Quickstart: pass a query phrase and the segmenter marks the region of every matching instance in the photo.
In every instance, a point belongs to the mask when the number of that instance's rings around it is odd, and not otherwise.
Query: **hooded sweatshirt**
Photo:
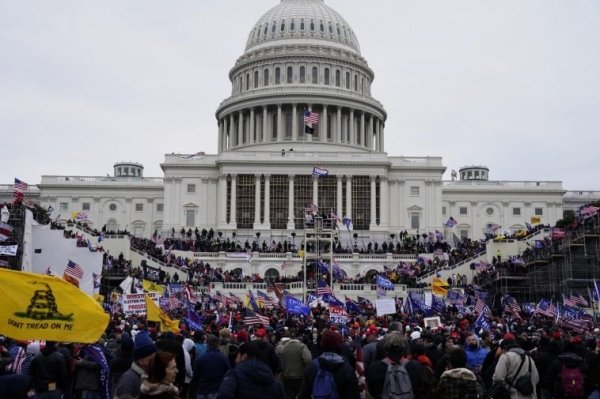
[[[355,372],[346,359],[337,353],[329,352],[324,352],[321,356],[315,359],[319,366],[314,361],[307,365],[304,374],[301,390],[298,397],[301,399],[310,399],[311,397],[314,380],[319,368],[329,370],[333,375],[338,393],[338,398],[353,399],[359,399],[358,379]]]
[[[283,398],[283,390],[270,369],[265,363],[257,359],[248,359],[236,365],[236,367],[227,373],[219,389],[217,399],[230,399],[242,397],[240,393],[243,393],[243,397],[247,399],[273,398]]]

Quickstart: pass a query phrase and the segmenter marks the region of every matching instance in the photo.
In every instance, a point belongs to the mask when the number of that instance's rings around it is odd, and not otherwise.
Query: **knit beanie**
[[[329,330],[323,333],[321,337],[320,346],[321,350],[326,351],[332,351],[337,352],[342,344],[342,339],[341,335],[333,331]]]
[[[133,356],[134,360],[138,360],[156,353],[157,349],[149,335],[147,331],[140,331],[135,338],[135,346]]]

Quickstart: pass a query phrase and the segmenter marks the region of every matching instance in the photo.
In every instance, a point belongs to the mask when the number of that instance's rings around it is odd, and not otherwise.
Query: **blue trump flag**
[[[376,280],[376,285],[385,289],[393,289],[394,287],[393,283],[391,281],[384,277],[380,275],[377,275]]]
[[[491,324],[486,312],[482,312],[484,313],[480,314],[475,323],[476,326],[483,329],[485,331],[489,331],[491,327]]]
[[[300,300],[288,295],[285,299],[285,306],[288,313],[294,314],[298,314],[306,316],[310,315],[310,308],[306,305]]]
[[[363,312],[358,303],[347,297],[345,299],[346,312],[352,312],[360,314],[364,313]]]

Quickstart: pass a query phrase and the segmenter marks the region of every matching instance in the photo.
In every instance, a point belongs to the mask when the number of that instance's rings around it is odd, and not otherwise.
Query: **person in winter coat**
[[[63,390],[67,389],[66,382],[68,379],[68,371],[67,364],[63,355],[57,351],[56,342],[47,341],[46,345],[37,356],[33,358],[29,369],[29,373],[32,378],[33,384],[38,398],[42,399],[61,398]]]
[[[142,375],[147,374],[148,364],[158,350],[149,335],[146,331],[140,331],[136,336],[134,341],[133,362],[130,369],[125,372],[118,381],[115,390],[115,399],[123,399],[134,398],[139,395]]]
[[[230,364],[229,360],[218,348],[220,339],[213,335],[208,336],[207,349],[204,353],[198,355],[194,361],[193,370],[193,377],[190,383],[190,397],[196,399],[209,399],[215,396],[226,374],[230,369]]]
[[[469,397],[480,397],[483,393],[482,387],[478,382],[474,373],[466,367],[467,359],[467,355],[462,348],[454,348],[448,354],[447,370],[443,373],[439,382],[433,393],[433,398],[444,399],[461,399]]]
[[[489,348],[482,348],[478,338],[475,334],[471,334],[466,337],[466,342],[465,349],[467,360],[466,367],[476,373],[480,373],[483,364],[486,357],[489,352]]]
[[[110,378],[112,389],[112,394],[114,397],[114,391],[118,382],[121,377],[131,366],[133,362],[133,357],[134,343],[130,335],[125,333],[121,336],[120,345],[115,354],[114,358],[110,362]]]
[[[535,388],[539,381],[539,375],[537,369],[533,360],[528,356],[524,350],[520,348],[512,334],[506,333],[500,346],[502,351],[495,369],[493,377],[493,384],[502,385],[509,388],[511,399],[537,399]],[[531,366],[531,379],[534,389],[532,395],[524,395],[518,392],[513,386],[509,386],[508,381],[514,383],[519,377],[529,373],[529,366]],[[523,367],[519,368],[522,360],[522,356],[525,356]]]
[[[217,399],[235,399],[239,398],[248,399],[268,399],[283,398],[284,396],[282,387],[275,378],[271,370],[260,358],[261,353],[259,348],[255,342],[246,342],[239,347],[236,358],[236,366],[226,374],[217,394]]]
[[[158,351],[150,360],[148,364],[148,375],[144,375],[141,382],[139,399],[179,399],[179,390],[174,384],[178,371],[176,363],[176,357],[172,352],[166,351]]]
[[[282,338],[280,350],[280,354],[282,369],[282,381],[284,390],[287,398],[296,398],[301,386],[305,367],[311,362],[312,358],[311,354],[307,346],[298,339],[294,339]]]
[[[352,399],[359,399],[358,380],[354,369],[345,358],[340,354],[342,349],[342,338],[340,334],[331,330],[325,330],[321,336],[319,345],[322,353],[319,357],[308,364],[305,369],[298,399],[310,399],[312,395],[312,391],[314,380],[319,368],[323,368],[329,370],[333,375],[339,398]]]
[[[583,380],[581,386],[576,388],[582,392],[581,398],[587,398],[592,392],[594,388],[590,380],[589,367],[584,361],[584,359],[577,354],[577,349],[575,343],[570,342],[565,344],[563,353],[549,365],[547,372],[547,377],[550,381],[554,381],[553,393],[553,397],[558,399],[566,397],[562,381],[562,377],[561,373],[563,368],[572,369],[578,368],[581,373],[581,376]]]
[[[406,338],[398,331],[394,331],[387,334],[384,341],[384,348],[385,356],[384,360],[375,361],[366,371],[366,379],[368,391],[373,398],[379,399],[383,392],[384,382],[388,367],[389,362],[400,363],[406,358],[405,367],[411,381],[411,388],[415,399],[429,399],[430,395],[429,391],[431,387],[427,387],[423,380],[425,368],[420,362],[414,359],[408,361],[408,343]]]

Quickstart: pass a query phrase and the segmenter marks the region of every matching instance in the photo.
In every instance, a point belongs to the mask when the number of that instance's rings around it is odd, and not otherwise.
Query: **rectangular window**
[[[135,237],[143,237],[144,235],[144,227],[140,226],[136,226],[135,228],[134,226],[134,232],[133,232]]]
[[[517,207],[514,207],[512,211],[513,216],[520,216],[521,214],[521,208]]]
[[[446,208],[444,205],[442,208],[442,215],[446,215]]]
[[[535,208],[534,212],[536,216],[542,216],[543,214],[543,209],[541,208]]]
[[[413,196],[418,196],[420,195],[420,191],[418,186],[411,186],[410,189],[410,195]]]
[[[419,229],[420,227],[420,222],[419,213],[414,212],[416,213],[411,213],[411,228],[414,229]]]
[[[157,203],[156,211],[159,212],[163,212],[164,210],[164,204],[160,203],[158,205]]]
[[[196,189],[196,185],[194,184],[187,184],[187,193],[195,193]]]
[[[195,226],[195,210],[186,210],[186,226],[190,227]]]
[[[82,203],[82,210],[85,211],[89,211],[90,209],[90,204],[89,202],[86,202]]]
[[[459,214],[462,215],[467,215],[468,213],[467,207],[460,207],[459,210]]]
[[[141,203],[136,203],[135,206],[135,211],[138,212],[142,212],[143,210],[143,204]]]
[[[62,211],[64,211],[68,210],[68,203],[64,202],[63,202],[59,204],[59,209]]]

